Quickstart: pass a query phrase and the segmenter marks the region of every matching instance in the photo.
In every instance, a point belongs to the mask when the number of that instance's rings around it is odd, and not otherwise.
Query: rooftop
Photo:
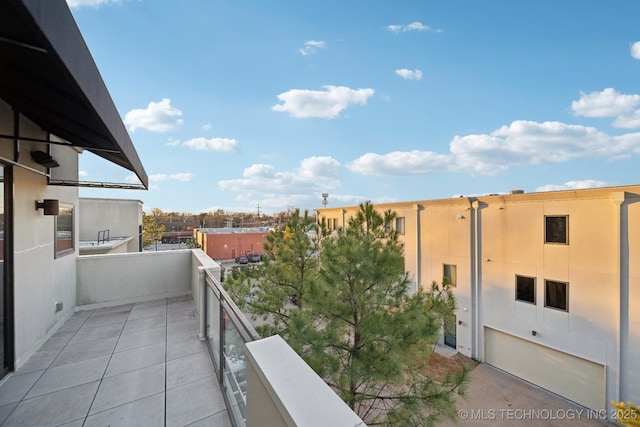
[[[185,296],[76,312],[26,363],[0,386],[0,426],[48,425],[112,425],[181,426],[194,425],[232,426],[225,405],[205,342],[198,339],[195,306],[191,296]]]

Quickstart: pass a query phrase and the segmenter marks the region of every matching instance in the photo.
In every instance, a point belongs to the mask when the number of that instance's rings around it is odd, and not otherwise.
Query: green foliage
[[[286,228],[269,235],[265,246],[270,258],[253,276],[246,275],[234,281],[232,294],[243,299],[246,310],[271,320],[261,332],[282,334],[288,342],[368,425],[432,425],[442,417],[456,418],[455,395],[463,392],[467,377],[466,371],[435,380],[418,372],[417,361],[428,358],[443,326],[444,319],[453,313],[455,302],[449,287],[435,284],[426,292],[420,291],[411,295],[409,289],[410,281],[404,269],[403,247],[392,227],[395,217],[393,212],[378,213],[370,203],[365,203],[345,229],[328,235],[317,229],[307,214],[302,217],[296,212]],[[299,307],[285,302],[292,292],[298,296]],[[308,231],[314,231],[316,238],[309,238]]]
[[[165,230],[165,225],[158,225],[153,215],[148,215],[143,212],[143,232],[142,237],[143,243],[143,247],[146,247],[161,239],[162,238],[162,234]]]
[[[295,298],[299,306],[306,298],[306,294],[316,280],[317,274],[317,254],[319,242],[315,221],[306,210],[303,215],[296,209],[285,227],[271,232],[265,239],[263,263],[253,269],[239,270],[232,275],[232,279],[227,281],[225,288],[234,299],[240,308],[258,317],[269,321],[257,329],[262,336],[279,334],[286,338],[288,334],[288,327],[292,311],[298,311],[300,307],[291,303],[291,297]],[[256,280],[259,276],[259,287]]]
[[[197,249],[201,247],[201,246],[197,241],[197,240],[193,238],[188,238],[185,243],[187,248],[192,249]]]

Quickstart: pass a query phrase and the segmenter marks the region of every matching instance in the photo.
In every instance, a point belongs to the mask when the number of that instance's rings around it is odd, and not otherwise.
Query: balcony
[[[250,324],[219,285],[220,267],[199,249],[162,252],[82,256],[77,259],[76,311],[51,332],[41,347],[0,385],[0,425],[107,425],[184,426],[188,425],[237,426],[321,426],[325,425],[352,426],[365,425],[280,337],[259,338]]]

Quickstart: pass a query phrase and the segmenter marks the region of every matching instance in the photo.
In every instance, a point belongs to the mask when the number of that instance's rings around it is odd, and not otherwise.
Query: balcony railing
[[[278,336],[261,339],[247,319],[220,285],[220,266],[200,249],[171,251],[79,256],[77,264],[77,304],[84,307],[126,304],[132,302],[191,294],[197,310],[198,336],[207,342],[212,360],[231,421],[235,427],[245,426],[250,427],[267,425],[280,426],[365,426],[362,421],[286,343]]]
[[[260,339],[253,327],[236,305],[226,293],[220,283],[219,277],[209,270],[205,270],[206,294],[205,316],[206,322],[206,337],[209,350],[214,365],[230,416],[236,425],[244,426],[246,422],[247,382],[247,360],[244,351],[244,344]]]

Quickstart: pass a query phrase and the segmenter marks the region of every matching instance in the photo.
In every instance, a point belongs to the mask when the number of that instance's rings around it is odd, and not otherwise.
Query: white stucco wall
[[[113,305],[164,297],[170,297],[191,294],[192,278],[192,250],[184,250],[79,256],[77,260],[77,306],[108,305]]]
[[[118,199],[80,198],[79,204],[80,208],[80,227],[79,232],[80,240],[97,240],[99,231],[109,230],[110,238],[138,236],[142,225],[142,207],[143,203],[139,200],[123,199]],[[138,238],[131,241],[133,251],[139,251]]]
[[[78,242],[76,233],[75,242],[76,251],[60,258],[55,259],[54,238],[54,217],[44,215],[42,210],[35,210],[35,200],[54,199],[77,206],[78,202],[77,188],[48,186],[47,177],[19,167],[14,167],[14,308],[15,338],[15,360],[17,368],[35,351],[75,308],[76,290],[75,286],[76,276],[75,259],[77,255]],[[46,144],[21,141],[19,163],[41,171],[46,170],[31,160],[31,150],[39,150],[46,151]],[[4,102],[0,101],[0,132],[4,134],[13,134],[13,112]],[[45,139],[48,135],[21,115],[20,120],[20,132],[21,136]],[[63,155],[65,166],[74,169],[77,176],[77,152],[71,148],[64,150],[58,150],[58,158]],[[8,142],[0,145],[0,156],[14,160],[14,144]],[[64,307],[63,311],[55,312],[56,302],[62,302]],[[75,223],[75,231],[79,226],[76,208]]]

